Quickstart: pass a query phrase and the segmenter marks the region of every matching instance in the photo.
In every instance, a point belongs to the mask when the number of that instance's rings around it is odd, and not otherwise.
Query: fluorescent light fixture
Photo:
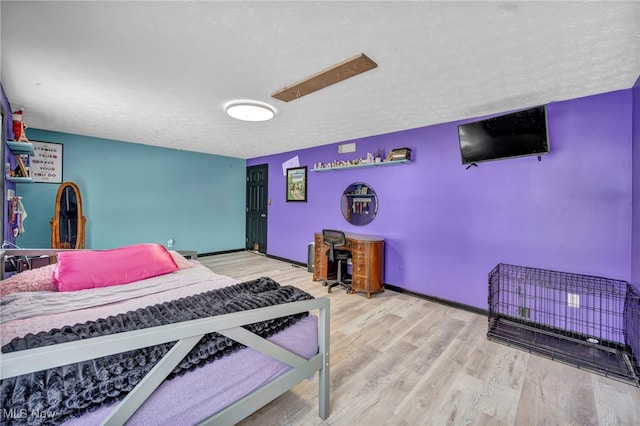
[[[230,117],[240,120],[247,121],[266,121],[274,118],[276,111],[271,105],[262,102],[250,100],[240,100],[238,101],[233,101],[226,105],[225,110]]]

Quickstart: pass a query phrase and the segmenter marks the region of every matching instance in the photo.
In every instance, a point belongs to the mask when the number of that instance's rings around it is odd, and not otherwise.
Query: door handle
[[[261,214],[261,217],[266,217],[266,214],[262,213],[264,214]]]

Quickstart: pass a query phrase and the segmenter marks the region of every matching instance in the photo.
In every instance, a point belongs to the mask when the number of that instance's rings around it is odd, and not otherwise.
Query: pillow
[[[187,259],[179,253],[178,252],[173,250],[169,250],[169,252],[172,256],[175,262],[179,269],[186,269],[190,268],[195,267],[195,263],[194,263]]]
[[[58,291],[70,291],[124,284],[177,271],[178,267],[169,252],[161,244],[138,244],[114,249],[97,251],[89,250],[57,252],[57,261],[53,273],[53,279]]]
[[[0,296],[4,296],[12,293],[23,292],[48,291],[57,291],[57,288],[53,281],[52,276],[55,264],[51,264],[42,267],[24,271],[13,275],[1,281],[0,282]]]

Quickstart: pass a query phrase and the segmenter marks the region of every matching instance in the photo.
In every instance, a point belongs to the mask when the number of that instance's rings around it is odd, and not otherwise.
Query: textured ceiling
[[[24,107],[24,120],[29,127],[243,158],[250,158],[536,105],[632,87],[640,73],[640,2],[466,2],[334,1],[268,2],[170,1],[118,2],[4,1],[0,3],[1,30],[0,79],[13,108]],[[362,52],[379,64],[375,69],[288,103],[271,98],[270,93]],[[253,99],[272,104],[279,113],[269,122],[240,122],[225,116],[224,105],[233,99]]]

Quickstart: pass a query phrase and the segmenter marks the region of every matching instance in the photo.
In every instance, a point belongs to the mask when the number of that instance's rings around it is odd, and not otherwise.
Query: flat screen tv
[[[458,131],[462,165],[508,158],[528,156],[538,156],[549,153],[549,146],[546,111],[545,105],[486,119],[474,122],[458,125]]]

